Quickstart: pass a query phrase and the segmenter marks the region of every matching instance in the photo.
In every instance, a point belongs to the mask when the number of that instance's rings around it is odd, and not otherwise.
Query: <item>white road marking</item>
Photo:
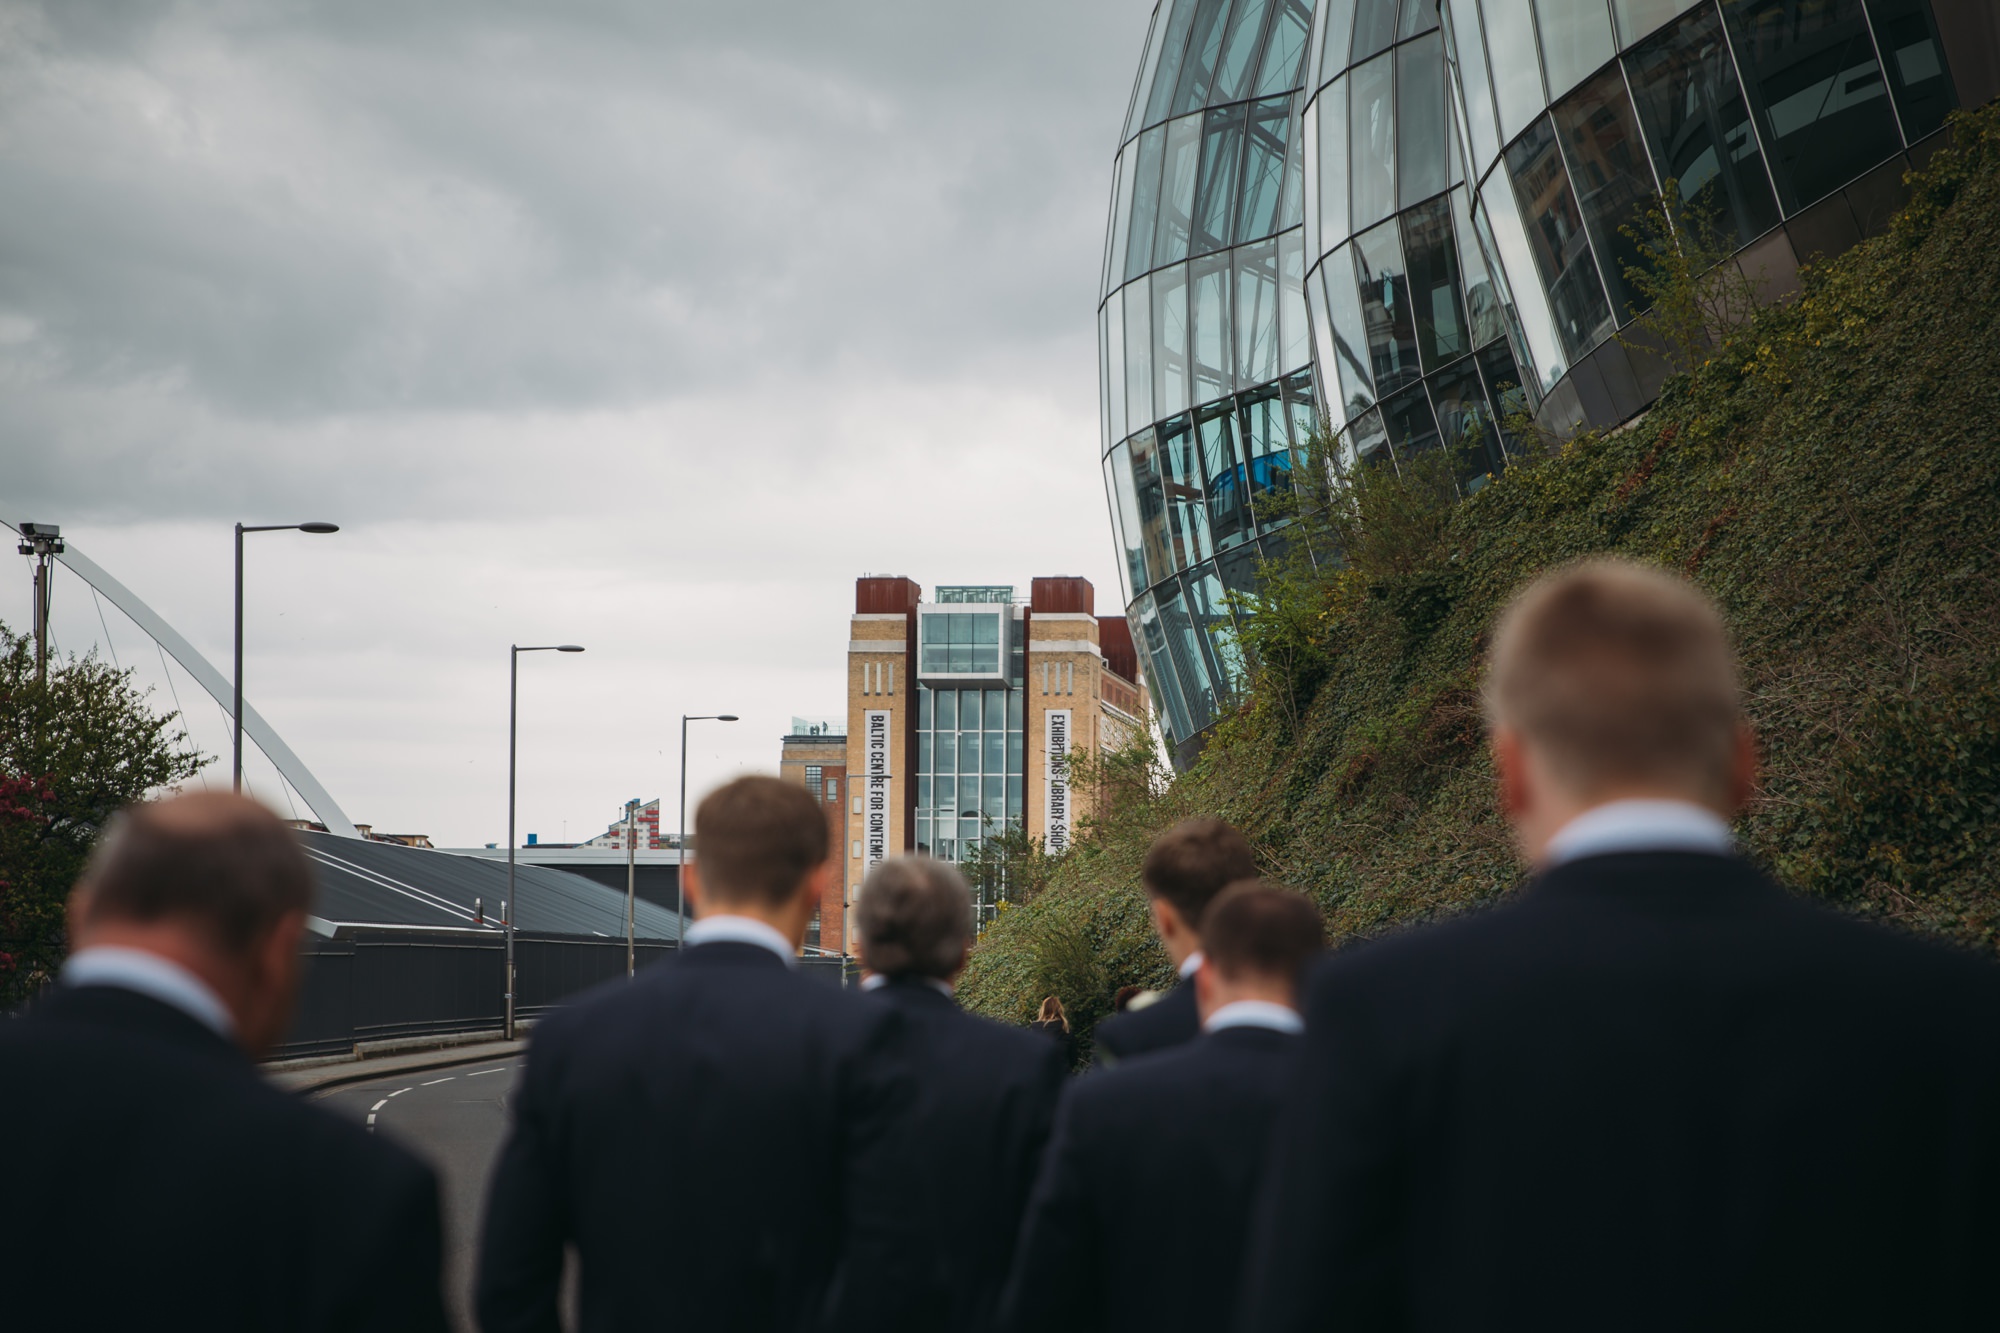
[[[376,1115],[372,1112],[368,1115],[366,1124],[369,1132],[373,1132],[376,1120]]]
[[[502,1066],[469,1074],[465,1077],[474,1077],[497,1072],[506,1072],[506,1067]]]
[[[387,1095],[392,1098],[405,1092],[412,1090],[410,1087],[405,1087]]]
[[[385,1098],[375,1103],[371,1110],[371,1114],[370,1119],[372,1124],[373,1117],[373,1113],[378,1112],[386,1105],[388,1099]]]
[[[456,1076],[448,1076],[448,1077],[430,1081],[422,1084],[419,1086],[434,1086],[444,1082],[453,1081]]]

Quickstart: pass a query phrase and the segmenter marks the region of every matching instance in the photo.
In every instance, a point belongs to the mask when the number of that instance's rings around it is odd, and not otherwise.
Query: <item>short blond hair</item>
[[[1724,623],[1716,607],[1685,579],[1631,561],[1598,557],[1539,578],[1516,597],[1498,620],[1484,692],[1489,723],[1517,732],[1550,765],[1554,779],[1587,800],[1622,785],[1661,786],[1713,802],[1728,799],[1742,717],[1738,671]]]

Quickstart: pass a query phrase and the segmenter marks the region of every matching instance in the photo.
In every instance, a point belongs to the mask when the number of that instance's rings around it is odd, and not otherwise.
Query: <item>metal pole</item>
[[[516,732],[518,663],[518,645],[510,645],[510,692],[509,725],[507,851],[507,895],[503,908],[506,938],[505,1017],[505,1038],[510,1041],[515,1039],[515,922],[518,912],[516,901],[515,872]]]
[[[242,786],[242,742],[244,606],[243,577],[243,551],[244,525],[239,522],[235,525],[234,653],[232,726],[233,736],[232,789],[240,793]]]
[[[679,810],[680,835],[676,873],[677,879],[676,904],[679,933],[678,948],[684,948],[687,927],[686,876],[688,857],[686,826],[687,735],[688,715],[682,715],[680,767]]]
[[[636,852],[636,816],[640,802],[635,799],[627,802],[628,883],[627,888],[627,974],[629,979],[635,975],[635,896]]]
[[[49,642],[51,556],[37,555],[34,576],[34,605],[37,683],[46,687]]]

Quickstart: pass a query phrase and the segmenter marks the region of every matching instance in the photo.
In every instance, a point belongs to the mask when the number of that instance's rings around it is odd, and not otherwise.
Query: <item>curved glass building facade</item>
[[[1099,318],[1104,469],[1128,610],[1169,747],[1183,763],[1245,675],[1223,591],[1251,586],[1256,562],[1285,540],[1273,494],[1286,488],[1312,425],[1323,419],[1347,458],[1395,463],[1427,449],[1447,449],[1468,493],[1505,469],[1511,443],[1500,424],[1523,406],[1557,434],[1624,421],[1654,398],[1666,363],[1614,336],[1636,317],[1624,269],[1637,258],[1622,230],[1671,177],[1742,245],[1738,260],[1775,295],[1792,286],[1800,260],[1836,252],[1881,229],[1904,198],[1903,174],[1936,144],[1946,113],[2000,91],[2000,5],[1970,0],[1159,0],[1118,152]]]

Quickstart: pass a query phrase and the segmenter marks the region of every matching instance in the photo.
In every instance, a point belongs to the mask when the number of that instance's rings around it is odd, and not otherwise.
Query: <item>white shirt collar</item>
[[[1293,1008],[1267,1001],[1241,1000],[1221,1006],[1203,1022],[1203,1031],[1209,1032],[1238,1027],[1254,1027],[1295,1035],[1304,1032],[1303,1020]]]
[[[1199,971],[1204,962],[1204,955],[1202,951],[1198,950],[1189,955],[1180,965],[1178,969],[1179,980],[1186,981],[1193,977],[1195,973]]]
[[[1736,849],[1729,824],[1713,811],[1691,802],[1667,799],[1616,800],[1593,808],[1571,819],[1549,840],[1541,862],[1543,870],[1587,857],[1626,852],[1681,851],[1729,855]]]
[[[61,970],[61,982],[72,987],[113,986],[141,994],[179,1010],[233,1043],[236,1037],[236,1024],[217,992],[195,974],[175,962],[145,950],[119,946],[97,946],[81,950],[70,957]]]
[[[699,918],[687,927],[684,939],[687,946],[724,942],[752,944],[766,949],[780,957],[788,966],[796,967],[798,963],[796,951],[783,934],[767,923],[745,916],[726,914],[717,914]]]
[[[879,990],[888,984],[890,979],[883,974],[873,973],[862,980],[859,988],[865,992],[871,992]],[[937,978],[924,977],[916,979],[947,997],[955,997],[955,992],[951,983]]]

